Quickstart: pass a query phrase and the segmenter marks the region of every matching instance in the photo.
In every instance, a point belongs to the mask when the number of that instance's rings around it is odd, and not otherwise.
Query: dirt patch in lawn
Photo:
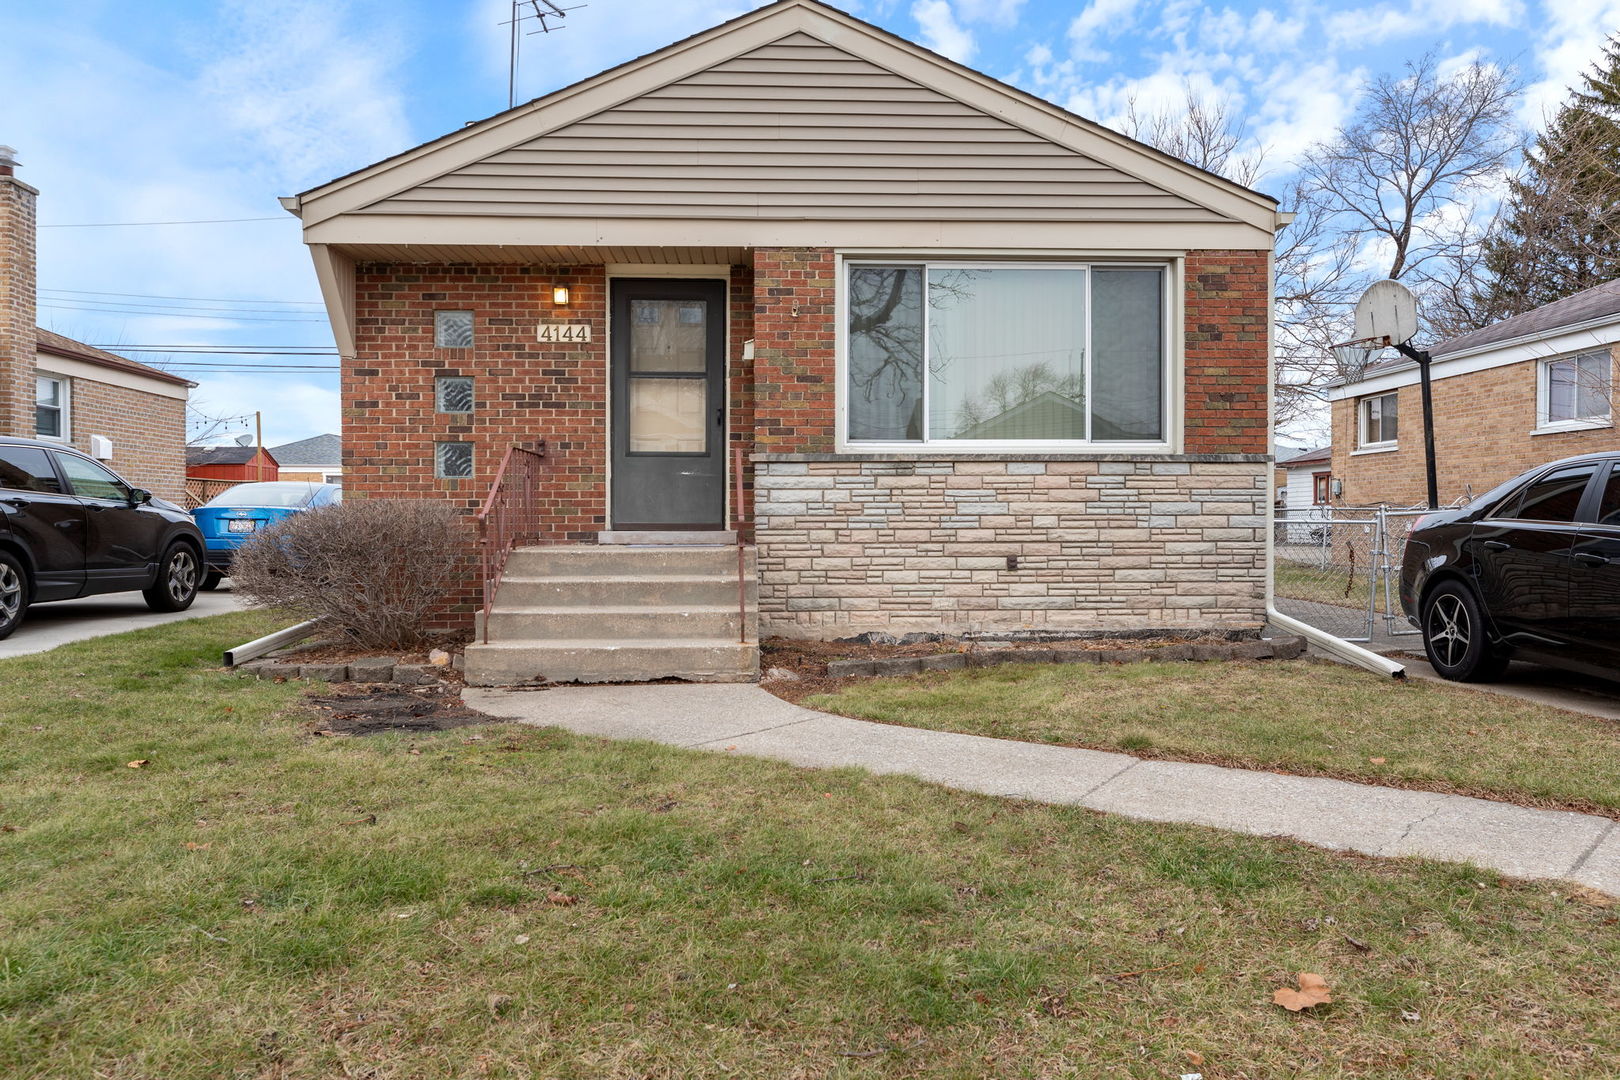
[[[445,692],[440,686],[342,694],[313,695],[307,700],[320,713],[314,733],[328,735],[368,735],[386,732],[433,732],[496,722],[492,717],[468,708],[454,691]]]

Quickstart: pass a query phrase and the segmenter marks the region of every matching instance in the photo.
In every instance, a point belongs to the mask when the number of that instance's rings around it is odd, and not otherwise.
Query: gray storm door
[[[725,518],[725,286],[723,282],[652,279],[614,279],[612,286],[612,450],[611,509],[613,529],[720,529]]]

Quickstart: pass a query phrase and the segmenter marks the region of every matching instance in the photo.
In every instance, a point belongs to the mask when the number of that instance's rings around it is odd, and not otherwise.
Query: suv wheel
[[[1506,666],[1506,658],[1489,641],[1481,608],[1471,589],[1456,581],[1448,581],[1438,585],[1425,602],[1422,621],[1422,633],[1428,659],[1437,672],[1447,679],[1466,682],[1484,682],[1499,678]]]
[[[198,559],[194,549],[184,543],[174,543],[166,552],[160,566],[157,578],[151,587],[142,592],[150,608],[157,611],[172,612],[184,610],[190,607],[196,597],[201,573]]]
[[[29,602],[29,585],[23,566],[15,557],[5,551],[0,551],[0,639],[8,638],[21,622]]]

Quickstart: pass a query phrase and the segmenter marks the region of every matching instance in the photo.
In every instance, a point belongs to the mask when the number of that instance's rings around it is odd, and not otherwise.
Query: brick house
[[[342,484],[342,443],[339,435],[328,433],[270,448],[279,465],[279,479],[286,480]]]
[[[1442,343],[1431,349],[1438,492],[1442,504],[1482,493],[1532,467],[1561,458],[1620,447],[1614,426],[1612,402],[1617,352],[1620,348],[1620,283],[1607,283]],[[1402,359],[1369,366],[1361,378],[1330,387],[1333,442],[1331,474],[1343,484],[1335,503],[1349,506],[1422,505],[1427,499],[1419,374],[1415,362]]]
[[[0,434],[65,442],[107,463],[132,482],[178,504],[184,498],[186,405],[193,382],[36,326],[36,190],[16,178],[12,148],[0,147]]]
[[[474,679],[675,674],[746,678],[756,655],[737,646],[735,566],[726,571],[728,527],[751,539],[747,625],[765,636],[836,637],[864,631],[1063,634],[1118,629],[1258,628],[1264,620],[1269,500],[1269,261],[1275,231],[1287,222],[1273,199],[1204,172],[812,0],[784,0],[283,202],[302,219],[342,358],[344,482],[350,497],[439,498],[472,512],[485,500],[507,447],[544,439],[541,549],[514,554],[482,644],[467,656]],[[731,601],[663,581],[731,574]],[[479,587],[471,574],[457,601],[469,619]]]

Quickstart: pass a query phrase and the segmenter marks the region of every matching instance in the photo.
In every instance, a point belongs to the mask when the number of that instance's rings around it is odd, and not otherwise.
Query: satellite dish
[[[1391,346],[1406,343],[1417,335],[1418,319],[1416,299],[1408,288],[1396,280],[1389,279],[1372,283],[1357,302],[1355,313],[1355,335],[1358,340],[1373,339],[1385,339]]]
[[[254,438],[252,434],[243,434],[235,439],[237,445],[245,447],[250,445],[254,442]]]

